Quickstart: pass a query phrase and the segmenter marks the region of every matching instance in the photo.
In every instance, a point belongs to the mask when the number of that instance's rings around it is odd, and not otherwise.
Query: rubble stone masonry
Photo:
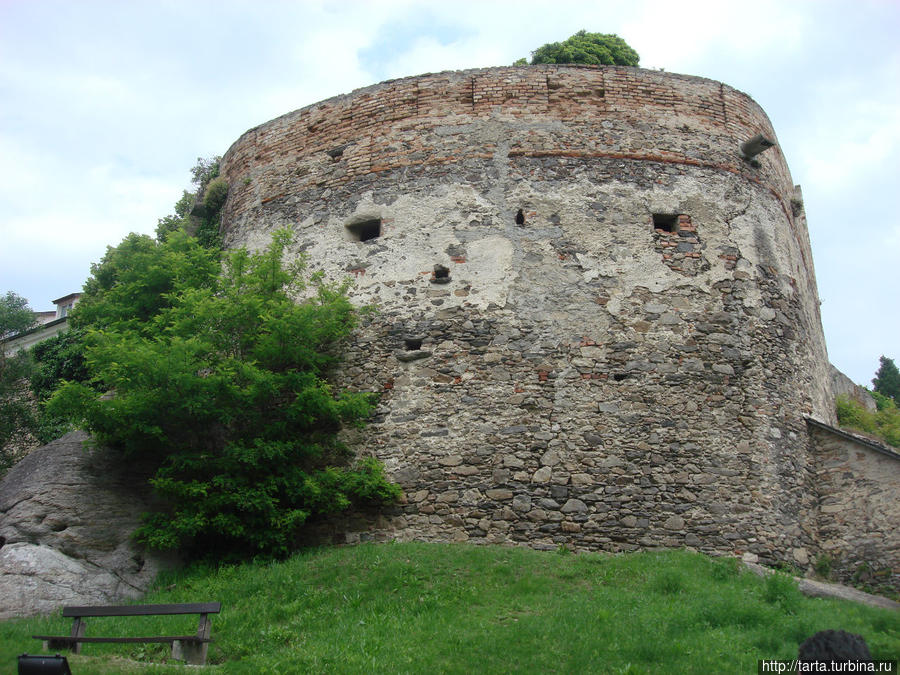
[[[276,228],[289,227],[297,234],[293,251],[334,281],[351,277],[353,301],[377,308],[363,319],[338,380],[343,386],[380,393],[377,414],[364,432],[347,436],[360,452],[377,455],[406,493],[405,503],[375,519],[359,514],[347,535],[525,544],[535,547],[615,550],[684,545],[711,552],[753,554],[765,562],[786,560],[806,566],[819,551],[819,497],[807,417],[834,424],[828,365],[802,199],[777,144],[750,162],[741,156],[740,144],[758,134],[777,140],[766,114],[749,97],[721,83],[694,77],[622,67],[527,66],[438,73],[385,82],[290,113],[246,132],[223,156],[222,171],[230,186],[222,223],[226,246],[262,247]]]

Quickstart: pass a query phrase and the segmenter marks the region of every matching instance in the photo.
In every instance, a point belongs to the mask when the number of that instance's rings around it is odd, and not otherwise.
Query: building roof
[[[806,420],[807,424],[829,432],[833,434],[855,442],[887,456],[900,460],[900,454],[897,450],[882,442],[866,437],[854,432],[834,427],[809,417]]]
[[[74,292],[57,299],[50,301],[54,304],[59,304],[67,300],[72,299],[76,299],[81,296],[81,292]]]

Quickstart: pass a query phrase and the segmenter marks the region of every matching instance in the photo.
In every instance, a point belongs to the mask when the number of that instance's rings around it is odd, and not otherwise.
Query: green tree
[[[0,339],[25,331],[33,327],[36,323],[34,312],[30,308],[26,299],[9,290],[4,296],[0,296]]]
[[[101,263],[91,265],[91,275],[84,285],[82,297],[70,316],[74,327],[98,330],[132,331],[141,334],[155,330],[151,321],[164,309],[170,307],[177,289],[211,287],[219,270],[219,253],[197,245],[198,241],[181,230],[172,233],[162,242],[145,235],[131,233],[116,247],[109,247]]]
[[[880,358],[880,366],[876,373],[875,377],[872,381],[875,391],[884,396],[892,398],[896,404],[900,404],[900,372],[892,359],[882,356]]]
[[[180,230],[189,230],[191,226],[190,213],[196,199],[196,195],[184,190],[181,197],[176,203],[174,207],[175,215],[171,214],[159,219],[156,231],[156,238],[161,241],[164,241],[170,233]]]
[[[399,497],[398,488],[387,481],[374,459],[353,463],[350,451],[337,439],[343,425],[360,425],[371,411],[372,399],[364,393],[333,392],[326,378],[338,355],[338,347],[354,326],[355,312],[343,287],[337,288],[302,276],[302,266],[285,267],[281,261],[290,236],[279,231],[265,252],[230,251],[212,273],[213,253],[181,232],[152,247],[142,239],[126,238],[123,250],[111,250],[88,284],[76,314],[87,331],[86,357],[94,385],[67,383],[50,399],[50,408],[86,427],[100,444],[154,460],[156,469],[150,481],[167,506],[148,518],[138,537],[153,547],[216,557],[284,556],[296,546],[302,526],[311,519],[364,503],[384,503]],[[106,269],[115,260],[114,268],[126,272],[107,280]],[[310,298],[297,304],[291,297],[302,291]]]
[[[570,63],[577,64],[638,66],[640,56],[623,39],[614,34],[589,33],[582,29],[563,42],[547,43],[532,52],[531,64],[563,64]],[[513,65],[524,65],[524,59],[520,59]]]
[[[30,432],[35,426],[34,411],[28,399],[26,382],[31,372],[31,363],[26,353],[22,351],[6,356],[5,345],[0,344],[0,476],[4,473],[15,460],[14,441],[25,432]],[[10,291],[0,297],[0,338],[12,336],[30,329],[36,324],[35,315],[28,305],[27,300]]]

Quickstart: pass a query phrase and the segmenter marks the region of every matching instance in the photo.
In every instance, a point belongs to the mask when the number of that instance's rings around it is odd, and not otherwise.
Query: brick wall
[[[421,164],[438,164],[492,156],[497,146],[467,138],[429,134],[434,128],[499,115],[535,122],[534,132],[517,137],[509,153],[524,156],[624,157],[712,167],[741,174],[772,189],[788,211],[794,187],[778,146],[759,156],[764,168],[756,171],[740,159],[737,146],[757,133],[776,138],[767,116],[749,97],[727,86],[705,79],[623,67],[530,66],[443,73],[387,82],[303,108],[247,132],[225,154],[222,171],[234,191],[228,204],[233,222],[250,206],[311,187],[325,189],[352,180],[355,176]],[[646,128],[640,129],[629,123],[625,134],[621,125],[595,126],[598,115],[608,122],[640,120]],[[540,128],[541,119],[567,121],[565,129]],[[348,145],[338,160],[323,153]],[[664,128],[667,144],[659,144],[654,127]],[[291,164],[295,170],[285,176],[284,165]]]

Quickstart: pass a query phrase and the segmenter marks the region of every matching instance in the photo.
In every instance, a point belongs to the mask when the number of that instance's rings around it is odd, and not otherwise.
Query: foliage
[[[833,561],[832,557],[823,553],[817,556],[814,563],[814,570],[818,576],[825,580],[830,580],[832,573]]]
[[[86,358],[94,384],[67,383],[50,400],[49,409],[86,427],[99,443],[133,454],[155,457],[158,469],[150,482],[170,507],[151,516],[139,531],[140,538],[154,548],[183,550],[220,559],[227,556],[284,556],[294,547],[301,528],[310,518],[346,509],[357,503],[384,503],[399,497],[398,487],[388,483],[374,459],[348,467],[349,452],[335,436],[344,424],[361,425],[372,406],[368,395],[332,392],[324,377],[336,360],[335,348],[353,329],[355,313],[343,287],[336,288],[311,279],[312,299],[297,304],[290,295],[305,289],[300,266],[285,269],[281,259],[291,237],[282,230],[264,252],[230,251],[219,273],[216,255],[180,231],[160,243],[132,234],[97,266],[76,312],[79,326],[87,328]]]
[[[780,572],[774,572],[766,576],[762,595],[765,602],[779,606],[784,613],[790,614],[794,614],[801,600],[801,594],[794,579],[787,574]]]
[[[197,158],[197,162],[191,170],[192,178],[192,183],[197,186],[200,193],[202,194],[206,187],[211,181],[219,176],[221,157],[216,156],[211,158]]]
[[[210,211],[218,212],[224,204],[227,196],[228,189],[227,182],[222,177],[217,177],[209,183],[204,193],[203,203],[205,208]]]
[[[82,382],[89,380],[89,374],[84,356],[84,346],[85,330],[71,329],[36,344],[32,349],[32,357],[35,363],[35,369],[31,376],[31,390],[39,401],[46,401],[63,380]]]
[[[150,321],[164,309],[171,307],[176,289],[187,288],[209,288],[214,285],[219,268],[218,254],[198,246],[196,240],[183,232],[174,232],[162,243],[146,235],[131,233],[116,247],[109,247],[101,263],[92,265],[90,278],[85,282],[83,294],[71,317],[74,327],[98,330],[132,331],[139,333],[156,330]]]
[[[227,197],[228,187],[224,178],[216,177],[208,183],[203,193],[203,207],[202,214],[199,218],[196,235],[201,244],[209,248],[221,248],[221,237],[219,232],[221,221],[221,211]]]
[[[31,363],[27,354],[23,352],[7,356],[0,345],[0,476],[4,473],[14,461],[13,440],[34,429],[36,423],[33,409],[25,394],[25,383],[31,372]],[[28,307],[27,300],[11,291],[0,297],[0,337],[12,336],[32,328],[36,322],[33,311]]]
[[[33,327],[36,323],[34,312],[30,308],[26,299],[9,290],[5,296],[0,296],[0,339],[12,335],[23,332]]]
[[[879,407],[876,412],[872,412],[860,403],[845,396],[839,396],[836,400],[836,410],[839,424],[843,427],[847,427],[876,437],[892,446],[900,448],[900,412],[893,400],[875,392],[874,396]]]
[[[0,477],[17,459],[16,447],[21,439],[34,432],[37,424],[34,408],[27,394],[27,382],[31,372],[32,366],[28,353],[22,351],[6,358],[0,351]]]
[[[90,377],[84,355],[85,330],[71,329],[36,344],[31,350],[33,369],[30,376],[31,393],[39,404],[45,402],[64,381],[87,382]],[[34,433],[40,443],[48,443],[73,429],[72,425],[65,419],[51,414],[42,406],[38,411]]]
[[[196,199],[196,195],[184,190],[181,197],[176,203],[174,209],[176,214],[171,214],[159,219],[156,231],[156,238],[160,241],[164,241],[171,233],[179,230],[183,230],[187,231],[191,226],[190,213]]]
[[[221,249],[221,239],[219,233],[220,213],[227,194],[227,183],[219,177],[219,169],[221,158],[217,156],[212,158],[197,158],[197,163],[191,170],[194,192],[184,191],[181,198],[175,205],[175,214],[159,219],[156,234],[157,240],[164,241],[171,233],[182,230],[196,236],[202,245],[214,249]]]
[[[875,391],[884,396],[892,398],[895,404],[900,404],[900,372],[892,359],[886,357],[882,355],[880,358],[880,365],[875,377],[872,381]]]
[[[563,64],[567,63],[582,64],[638,66],[640,56],[623,39],[614,34],[589,33],[582,29],[563,42],[547,43],[532,52],[531,64]],[[513,65],[524,65],[524,59],[520,59]]]
[[[225,673],[617,673],[755,673],[758,659],[794,659],[801,641],[820,630],[838,627],[863,636],[875,659],[895,658],[900,649],[900,614],[843,601],[802,597],[781,578],[768,582],[741,568],[733,559],[714,559],[684,551],[644,552],[616,556],[591,553],[560,555],[521,548],[417,543],[396,543],[313,550],[276,564],[256,563],[212,569],[201,567],[160,578],[157,589],[141,602],[168,603],[213,599],[222,602],[222,613],[211,617],[214,641],[209,652],[213,671]],[[69,659],[74,672],[123,672],[184,673],[184,665],[164,665],[168,645],[150,649],[138,646],[89,644]],[[72,622],[58,616],[0,623],[0,663],[10,663],[28,647],[33,634],[68,634]],[[177,634],[197,628],[194,616],[177,625],[178,617],[127,617],[93,627],[99,634]]]

